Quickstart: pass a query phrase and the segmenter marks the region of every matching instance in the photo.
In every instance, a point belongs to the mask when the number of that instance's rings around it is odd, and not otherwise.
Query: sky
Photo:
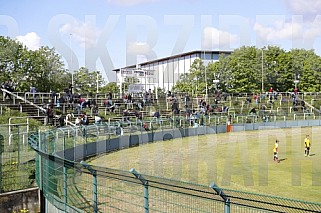
[[[244,46],[255,46],[259,48],[269,45],[275,45],[287,50],[295,48],[314,49],[317,55],[321,55],[321,0],[273,0],[265,1],[241,0],[226,0],[222,1],[212,0],[70,0],[66,1],[60,0],[51,1],[47,0],[0,0],[0,36],[7,36],[21,42],[31,50],[35,50],[42,46],[53,48],[61,55],[67,69],[71,71],[84,67],[93,71],[97,70],[101,72],[107,81],[115,81],[115,73],[111,70],[118,68],[160,58],[195,50],[231,50]]]

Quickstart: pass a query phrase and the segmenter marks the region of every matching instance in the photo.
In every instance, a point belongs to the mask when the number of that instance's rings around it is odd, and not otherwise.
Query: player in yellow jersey
[[[278,158],[278,154],[279,140],[276,140],[275,144],[274,145],[273,151],[274,155],[274,161],[278,163],[280,162]]]
[[[306,135],[306,137],[304,141],[305,149],[305,155],[306,157],[309,156],[310,152],[311,144],[311,142],[309,138],[309,135]]]

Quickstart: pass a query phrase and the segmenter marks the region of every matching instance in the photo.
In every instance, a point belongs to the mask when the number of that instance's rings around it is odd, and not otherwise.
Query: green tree
[[[66,73],[63,62],[61,60],[61,56],[56,53],[55,50],[47,47],[42,47],[38,50],[33,51],[27,49],[24,45],[17,41],[0,36],[0,70],[2,74],[0,77],[1,82],[10,79],[16,84],[16,91],[28,91],[31,85],[36,87],[38,91],[44,92],[48,92],[51,90],[57,91],[62,89],[63,85],[66,80]]]
[[[190,94],[198,94],[205,93],[206,85],[204,74],[205,72],[205,68],[201,59],[195,59],[190,68],[189,73],[183,74],[181,75],[179,80],[174,86],[172,90],[175,91],[182,92],[186,92]]]
[[[1,73],[0,78],[1,82],[3,82],[9,79],[16,83],[19,78],[20,78],[19,74],[23,71],[24,67],[24,64],[28,62],[27,58],[23,56],[26,54],[27,50],[22,44],[11,39],[7,37],[0,36],[0,71]]]
[[[320,56],[316,55],[313,50],[296,49],[292,49],[289,53],[290,57],[291,57],[292,61],[290,68],[292,72],[292,85],[293,85],[293,81],[294,79],[299,80],[298,89],[302,92],[313,92],[320,91],[321,87],[321,61]]]
[[[99,89],[105,82],[100,72],[101,71],[90,71],[86,68],[85,67],[81,67],[79,70],[74,73],[74,91],[79,93],[82,94],[88,94],[92,93],[92,94],[97,92],[97,85],[98,87],[98,91],[99,93]],[[70,76],[72,75],[70,74],[69,74]]]
[[[119,85],[118,87],[116,82],[109,82],[108,84],[102,87],[101,87],[99,92],[102,93],[118,93],[119,91]]]
[[[28,90],[31,85],[36,87],[38,91],[43,92],[56,91],[62,91],[67,80],[66,78],[67,74],[66,70],[64,69],[64,65],[61,60],[61,56],[56,53],[54,49],[51,49],[47,47],[42,47],[38,50],[32,51],[27,52],[28,63],[25,64],[24,70],[20,73],[22,81],[18,83],[20,90],[24,91]]]

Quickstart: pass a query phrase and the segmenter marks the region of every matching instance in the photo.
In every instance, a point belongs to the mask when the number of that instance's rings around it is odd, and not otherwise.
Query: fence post
[[[141,181],[144,187],[144,213],[149,213],[149,199],[148,184],[148,180],[147,180],[133,168],[131,169],[130,170],[130,171],[135,177]]]
[[[222,189],[221,189],[214,183],[212,183],[209,187],[213,189],[224,201],[224,213],[230,213],[230,198],[224,193]]]
[[[68,202],[67,195],[68,197],[67,190],[67,186],[68,188],[67,181],[67,177],[68,179],[67,174],[67,170],[65,164],[63,167],[63,173],[64,183],[63,181],[64,187],[64,211],[67,212],[67,200]]]
[[[80,164],[90,172],[93,176],[93,197],[94,209],[94,213],[98,213],[98,200],[97,183],[97,171],[93,169],[90,165],[83,161],[81,161]]]

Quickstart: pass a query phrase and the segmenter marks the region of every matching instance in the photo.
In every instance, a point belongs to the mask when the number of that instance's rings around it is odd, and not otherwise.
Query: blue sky
[[[100,70],[105,78],[113,81],[115,78],[111,70],[117,68],[171,55],[194,50],[232,50],[244,45],[254,45],[258,47],[269,45],[276,45],[287,50],[295,48],[315,49],[316,54],[321,55],[321,0],[272,0],[268,1],[232,0],[219,1],[211,0],[84,0],[53,1],[45,0],[40,1],[30,0],[0,0],[0,35],[8,36],[17,39],[25,44],[29,49],[36,49],[43,45],[55,48],[62,57],[68,69],[75,70],[84,65],[91,70]]]

